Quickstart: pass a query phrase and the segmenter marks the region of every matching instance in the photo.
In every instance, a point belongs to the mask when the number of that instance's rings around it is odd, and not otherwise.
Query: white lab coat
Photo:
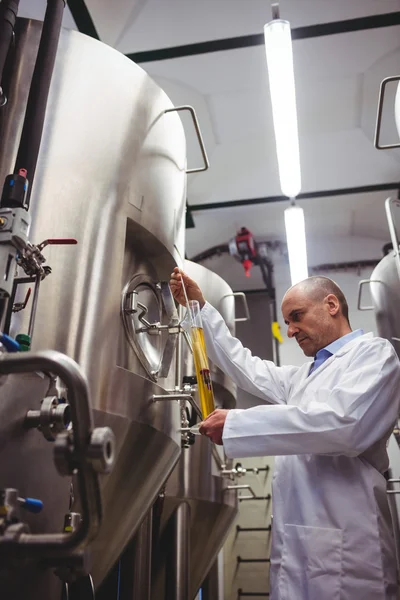
[[[310,365],[277,367],[271,362],[255,357],[236,339],[232,337],[221,316],[208,302],[201,311],[209,358],[234,380],[238,386],[262,399],[266,404],[245,410],[230,410],[223,430],[223,444],[228,457],[247,457],[277,455],[273,480],[273,519],[270,582],[271,600],[394,600],[397,596],[397,578],[394,539],[386,492],[386,482],[383,474],[388,468],[386,444],[399,412],[400,378],[400,363],[390,343],[371,334],[363,335],[350,341],[308,377]]]

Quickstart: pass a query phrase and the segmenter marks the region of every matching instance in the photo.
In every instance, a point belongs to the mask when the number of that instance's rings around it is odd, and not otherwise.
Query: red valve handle
[[[76,239],[72,238],[49,238],[38,244],[37,248],[41,251],[42,251],[42,249],[48,245],[75,245],[79,242]]]
[[[71,238],[51,238],[46,240],[45,239],[46,245],[74,245],[78,243],[77,239]]]

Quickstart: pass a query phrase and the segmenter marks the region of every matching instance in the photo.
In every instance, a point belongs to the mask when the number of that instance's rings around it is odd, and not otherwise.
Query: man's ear
[[[328,310],[331,315],[331,316],[335,316],[339,313],[340,309],[340,304],[338,299],[334,294],[330,294],[325,298],[324,302],[327,304]]]

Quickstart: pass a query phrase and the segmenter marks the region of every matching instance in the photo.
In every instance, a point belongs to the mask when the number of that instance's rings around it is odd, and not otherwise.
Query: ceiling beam
[[[100,40],[99,36],[89,11],[84,1],[85,0],[67,0],[67,4],[78,29],[82,33],[87,35],[95,39]]]
[[[394,191],[398,192],[400,189],[400,182],[370,185],[355,187],[343,188],[300,193],[295,200],[334,197],[357,194],[362,194],[386,191]],[[279,202],[288,202],[287,196],[278,195],[273,196],[226,201],[191,205],[187,205],[187,210],[191,213],[219,209],[229,209],[233,207],[246,206]]]
[[[214,52],[264,45],[264,37],[263,33],[234,37],[165,48],[132,53],[125,55],[136,63],[140,63],[172,59]],[[300,27],[292,29],[292,39],[295,40],[312,38],[393,26],[400,25],[400,11],[388,13],[313,25]]]

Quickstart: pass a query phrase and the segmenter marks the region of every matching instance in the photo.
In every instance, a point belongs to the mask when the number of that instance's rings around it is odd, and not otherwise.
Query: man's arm
[[[209,303],[205,303],[201,312],[208,357],[242,389],[268,402],[276,404],[285,404],[287,399],[293,375],[298,371],[298,367],[276,367],[274,363],[252,355],[251,351],[243,346],[239,340],[232,336],[221,315]]]
[[[338,384],[332,389],[325,388],[322,384],[319,390],[304,392],[310,396],[305,398],[301,405],[260,406],[245,410],[232,410],[228,412],[223,428],[223,441],[226,454],[230,457],[303,454],[343,454],[349,456],[356,456],[362,453],[385,435],[397,418],[399,410],[400,378],[400,367],[398,359],[390,343],[384,340],[376,340],[372,343],[363,344],[353,362],[339,379]],[[209,417],[210,421],[205,420],[203,432],[208,436],[207,425],[211,429],[213,417]]]
[[[197,283],[176,267],[171,275],[170,286],[174,297],[181,305],[186,306],[186,301],[182,283],[184,281],[186,292],[189,300],[197,300],[200,304],[208,357],[229,376],[240,387],[246,391],[270,403],[285,403],[287,398],[292,376],[298,371],[298,367],[276,367],[272,362],[263,360],[252,355],[249,349],[244,348],[240,341],[231,335],[222,317],[210,304],[205,301],[203,294]]]

